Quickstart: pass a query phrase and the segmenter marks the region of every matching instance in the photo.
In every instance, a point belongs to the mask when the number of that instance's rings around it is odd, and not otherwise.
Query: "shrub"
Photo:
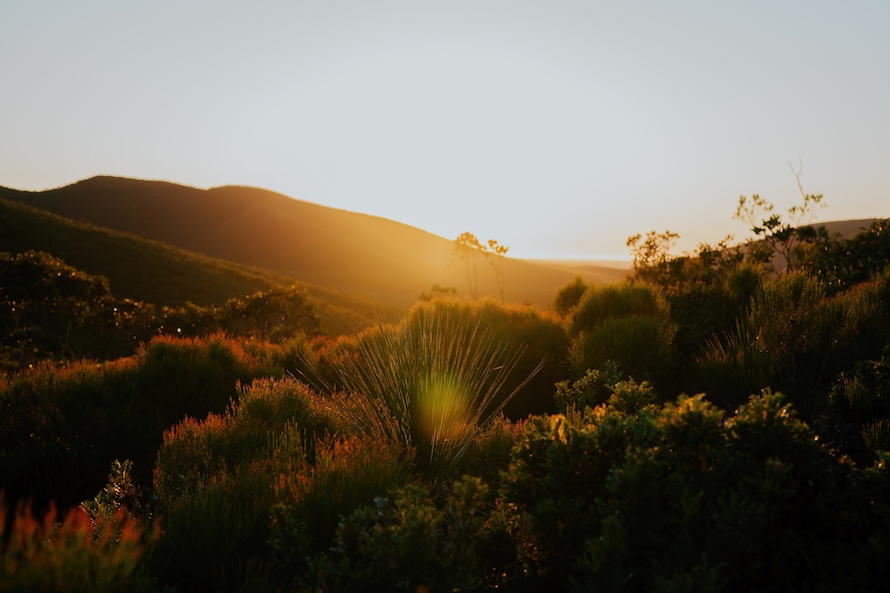
[[[519,546],[517,555],[531,575],[539,575],[552,588],[621,591],[683,590],[872,590],[887,577],[880,549],[888,539],[888,506],[873,497],[889,477],[883,465],[859,473],[848,461],[831,455],[779,395],[768,393],[753,397],[730,418],[700,395],[655,407],[651,392],[632,384],[620,385],[608,403],[575,418],[557,416],[530,421],[525,438],[515,449],[503,486],[505,520]]]
[[[595,328],[608,319],[625,317],[634,315],[645,316],[662,319],[667,318],[669,311],[667,303],[657,287],[643,283],[625,282],[590,286],[580,300],[568,319],[568,332],[571,339],[577,336],[583,331]]]
[[[30,505],[19,504],[12,516],[8,518],[8,509],[0,495],[0,591],[56,592],[79,591],[89,592],[148,591],[150,582],[141,563],[144,547],[141,524],[121,511],[109,517],[99,516],[92,520],[85,511],[76,507],[62,516],[52,504],[45,515],[35,515]]]
[[[741,403],[742,387],[764,388],[769,385],[782,389],[805,419],[815,419],[822,413],[829,386],[837,374],[850,369],[856,360],[876,357],[887,342],[884,307],[882,299],[884,285],[880,282],[860,285],[845,293],[828,297],[822,284],[800,271],[793,271],[768,280],[756,295],[745,318],[739,321],[735,330],[722,339],[709,342],[709,349],[699,359],[702,383],[696,386],[705,390],[729,409]]]
[[[658,288],[648,284],[624,282],[619,284],[590,287],[567,321],[571,338],[569,358],[576,377],[580,378],[589,369],[602,368],[607,361],[618,363],[624,372],[639,379],[658,381],[666,377],[665,373],[672,363],[672,350],[676,327],[670,319],[670,312],[667,302]]]
[[[357,338],[355,356],[343,360],[342,389],[330,396],[343,422],[380,443],[402,452],[412,452],[415,465],[421,474],[435,481],[446,478],[472,442],[488,422],[498,414],[514,393],[524,386],[524,382],[508,386],[507,382],[522,352],[497,342],[493,333],[461,317],[444,315],[433,309],[421,308],[399,326],[381,325],[364,332]]]
[[[632,315],[607,319],[593,329],[582,331],[572,344],[570,357],[573,368],[580,370],[602,368],[612,361],[618,364],[627,375],[643,380],[652,380],[661,378],[669,367],[671,360],[671,346],[674,334],[674,327],[659,319],[643,315]]]
[[[589,369],[582,378],[570,384],[568,380],[556,384],[556,392],[555,397],[559,412],[565,414],[571,410],[584,411],[587,407],[594,408],[606,402],[614,391],[614,386],[622,380],[623,376],[620,370],[620,365],[610,360],[603,362],[603,369]]]
[[[155,472],[155,488],[160,506],[165,508],[164,529],[153,558],[153,567],[164,583],[199,590],[240,589],[250,585],[263,589],[290,585],[303,578],[308,568],[305,559],[310,550],[330,547],[338,518],[402,481],[407,472],[401,460],[356,437],[334,436],[341,430],[327,403],[303,384],[290,380],[259,379],[241,390],[241,396],[223,415],[210,414],[202,422],[188,418],[165,433]]]
[[[274,505],[271,509],[271,553],[275,560],[275,569],[291,579],[290,585],[308,586],[314,584],[319,568],[306,560],[331,549],[340,521],[361,506],[371,504],[375,497],[385,496],[387,492],[406,484],[409,472],[405,460],[393,452],[380,448],[378,444],[358,436],[342,438],[331,438],[317,444],[314,463],[283,465],[276,459],[271,459],[266,469],[276,476],[273,486]]]
[[[409,313],[407,324],[425,323],[424,318],[430,317],[465,327],[479,327],[491,336],[492,341],[500,344],[505,348],[512,348],[521,351],[514,369],[506,377],[504,389],[510,393],[518,385],[525,385],[504,404],[503,412],[510,419],[521,419],[534,414],[554,411],[553,385],[567,377],[566,360],[568,353],[568,341],[563,328],[563,321],[557,316],[530,306],[508,305],[489,299],[470,301],[455,299],[437,299],[433,302],[418,304]]]
[[[558,314],[562,316],[568,315],[572,309],[578,305],[589,286],[580,277],[576,277],[574,280],[559,288],[551,308]]]
[[[478,547],[485,539],[488,490],[478,478],[465,476],[451,486],[444,508],[437,508],[424,489],[414,485],[406,485],[374,499],[373,504],[359,508],[344,519],[339,528],[336,543],[329,554],[321,559],[320,564],[329,580],[348,589],[360,589],[364,591],[456,591],[476,588],[487,579],[490,567]]]

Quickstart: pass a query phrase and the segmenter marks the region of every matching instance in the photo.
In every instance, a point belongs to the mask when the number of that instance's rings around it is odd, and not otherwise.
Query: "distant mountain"
[[[263,189],[230,186],[205,190],[164,182],[108,177],[96,177],[56,189],[39,192],[0,189],[0,196],[80,221],[158,241],[194,252],[291,276],[311,285],[326,287],[388,306],[408,307],[435,285],[455,287],[459,294],[469,295],[466,269],[452,260],[452,241],[392,220],[317,205]],[[574,278],[572,271],[505,257],[497,263],[502,266],[506,301],[548,306],[559,288]],[[477,264],[478,288],[480,295],[499,296],[494,270],[483,260]],[[585,280],[614,281],[624,276],[627,271],[604,267],[586,269]]]
[[[287,286],[299,281],[296,277],[200,255],[158,242],[76,221],[21,203],[3,199],[10,192],[0,190],[0,252],[20,253],[31,250],[49,252],[82,271],[108,278],[114,296],[171,306],[180,305],[188,301],[201,305],[221,304],[231,298],[239,298],[276,286]],[[300,282],[321,321],[321,331],[334,335],[353,331],[376,321],[397,314],[398,310],[334,291]]]

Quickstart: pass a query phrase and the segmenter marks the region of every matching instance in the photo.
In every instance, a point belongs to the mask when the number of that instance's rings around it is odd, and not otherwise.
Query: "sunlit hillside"
[[[391,220],[321,206],[258,188],[226,187],[203,190],[162,182],[105,177],[97,177],[45,192],[3,191],[4,196],[70,218],[137,235],[210,256],[291,275],[305,282],[357,295],[388,306],[407,307],[435,285],[454,288],[460,296],[469,296],[475,287],[479,295],[500,296],[494,264],[504,279],[504,300],[548,306],[558,288],[578,275],[570,271],[510,258],[455,262],[452,241]],[[581,274],[587,281],[608,282],[622,278],[627,271],[610,268],[590,268]]]
[[[166,244],[76,221],[16,202],[0,199],[0,252],[19,253],[31,250],[49,253],[86,272],[107,278],[113,293],[118,297],[171,306],[190,302],[200,305],[215,305],[272,287],[289,285],[299,281],[295,276],[243,265],[186,251]],[[333,290],[302,283],[320,319],[323,332],[331,334],[347,333],[394,314],[399,310]]]

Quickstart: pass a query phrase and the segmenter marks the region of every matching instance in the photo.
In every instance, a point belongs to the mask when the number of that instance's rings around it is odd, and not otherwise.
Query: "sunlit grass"
[[[328,387],[337,411],[348,425],[384,444],[412,454],[417,468],[422,474],[436,482],[448,475],[486,424],[501,412],[504,406],[532,377],[542,366],[537,367],[511,391],[506,391],[505,384],[524,349],[497,342],[489,331],[462,319],[425,312],[400,325],[380,325],[359,335],[356,344],[356,356],[343,358],[339,389]]]

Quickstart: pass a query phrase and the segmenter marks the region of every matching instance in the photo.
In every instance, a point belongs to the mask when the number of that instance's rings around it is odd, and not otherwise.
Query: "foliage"
[[[488,555],[482,556],[480,547],[487,541],[486,511],[489,505],[487,488],[477,477],[466,476],[452,484],[443,509],[437,508],[422,488],[410,484],[397,489],[385,496],[376,497],[372,505],[361,507],[342,521],[335,545],[321,563],[328,579],[349,589],[359,588],[365,591],[455,591],[475,588],[493,576],[485,565]]]
[[[842,447],[850,454],[860,459],[874,461],[880,451],[890,451],[890,346],[879,360],[865,360],[856,363],[852,370],[840,374],[832,387],[829,397],[829,406],[836,421],[835,446]]]
[[[477,265],[480,258],[489,263],[494,273],[501,301],[504,301],[505,280],[503,270],[503,258],[509,250],[508,246],[500,245],[495,239],[489,239],[486,244],[482,244],[474,234],[469,232],[463,232],[454,240],[453,251],[453,257],[463,265],[471,296],[474,300],[478,298],[478,274]]]
[[[12,256],[0,252],[0,327],[3,331],[0,346],[0,367],[22,369],[42,360],[68,361],[86,357],[109,359],[131,354],[142,344],[157,335],[204,336],[223,331],[232,336],[255,337],[275,342],[281,342],[301,333],[312,335],[318,333],[319,323],[304,290],[296,286],[274,288],[238,299],[234,297],[221,306],[199,306],[189,302],[176,306],[159,307],[152,304],[117,298],[112,295],[107,279],[87,274],[46,253],[28,252]]]
[[[419,473],[434,481],[445,479],[484,426],[502,410],[507,401],[526,384],[531,375],[507,392],[504,388],[521,355],[521,350],[496,341],[491,332],[463,318],[436,314],[435,309],[421,308],[399,326],[382,325],[359,334],[354,357],[344,359],[340,390],[328,386],[334,407],[345,423],[383,445],[411,454]]]
[[[572,383],[565,381],[560,382],[555,385],[555,398],[559,413],[569,413],[573,410],[582,412],[587,408],[594,408],[607,401],[614,391],[614,386],[624,379],[618,364],[613,361],[608,360],[603,363],[603,369],[588,369],[582,378]]]
[[[439,299],[431,303],[417,305],[408,312],[408,323],[419,322],[425,315],[439,318],[458,325],[478,326],[491,335],[493,341],[522,350],[513,370],[507,376],[504,390],[515,391],[516,386],[525,383],[524,387],[513,395],[503,407],[503,413],[510,419],[521,419],[533,414],[554,411],[553,385],[567,377],[566,361],[568,356],[568,345],[562,321],[555,315],[530,306],[508,305],[487,298],[472,302],[459,299]]]
[[[304,483],[316,462],[316,442],[338,430],[335,421],[320,400],[304,385],[290,381],[259,380],[243,390],[241,398],[222,415],[211,414],[201,422],[188,418],[165,433],[163,445],[159,451],[154,483],[159,506],[164,508],[163,531],[152,557],[153,572],[165,583],[187,586],[188,590],[207,590],[234,589],[247,581],[260,586],[270,585],[268,567],[274,556],[272,513],[276,505],[287,504],[290,508],[303,503],[295,494],[292,485]],[[316,505],[309,514],[318,522],[329,516],[317,514],[321,507]],[[355,449],[340,458],[356,463]],[[381,463],[369,464],[367,471],[379,470]],[[377,472],[375,479],[384,479],[392,473]],[[360,489],[364,485],[356,480],[355,487]],[[328,501],[328,508],[338,508]]]
[[[568,315],[573,308],[579,303],[584,294],[587,290],[588,286],[580,276],[567,284],[561,287],[558,291],[551,308],[558,314],[562,316]]]
[[[870,226],[849,239],[824,243],[813,255],[807,266],[808,270],[825,282],[829,291],[836,292],[846,290],[857,284],[868,281],[873,276],[890,266],[890,219],[880,219],[872,222]]]
[[[784,275],[771,278],[758,290],[746,314],[734,329],[721,340],[713,340],[699,361],[701,388],[711,393],[717,402],[730,409],[741,403],[745,389],[772,386],[785,392],[805,419],[814,420],[823,410],[829,387],[837,374],[851,368],[855,361],[877,357],[887,342],[887,307],[884,300],[887,280],[861,285],[847,293],[829,296],[821,283],[801,271],[793,271]]]
[[[73,363],[64,368],[43,365],[9,378],[0,393],[0,404],[5,412],[0,417],[0,486],[12,501],[33,498],[42,505],[53,499],[64,508],[93,496],[102,486],[109,467],[115,459],[128,459],[133,461],[136,482],[142,485],[150,484],[151,471],[164,430],[187,416],[204,417],[210,412],[224,412],[231,399],[239,397],[238,382],[246,383],[266,371],[236,341],[216,336],[204,340],[194,339],[157,338],[132,358],[101,364],[87,362]]]
[[[671,362],[672,344],[677,327],[671,322],[668,304],[661,291],[651,284],[625,282],[616,284],[590,287],[567,319],[568,332],[570,337],[570,363],[576,375],[580,377],[589,369],[602,368],[606,361],[615,361],[630,376],[648,379],[660,379]]]
[[[36,515],[31,506],[20,503],[11,515],[0,495],[0,592],[57,592],[78,591],[89,592],[148,591],[150,583],[142,562],[145,545],[142,538],[142,528],[138,521],[119,511],[110,516],[100,515],[92,519],[84,510],[75,508],[65,513],[59,513],[53,504],[44,515]]]
[[[515,526],[518,561],[554,589],[570,583],[575,590],[643,591],[662,590],[819,590],[869,590],[882,582],[884,571],[868,572],[882,561],[876,538],[887,541],[886,509],[873,506],[871,486],[886,480],[886,470],[862,472],[826,451],[780,396],[768,393],[753,397],[728,419],[701,396],[683,397],[662,407],[653,405],[653,394],[644,385],[620,384],[609,402],[578,417],[559,416],[536,418],[527,425],[526,438],[517,446],[503,486],[504,511]]]
[[[804,191],[800,181],[800,170],[794,172],[802,199],[802,203],[791,206],[787,211],[787,217],[784,222],[781,214],[773,213],[774,205],[757,194],[750,197],[740,196],[734,218],[752,225],[751,229],[757,238],[754,242],[749,243],[749,257],[755,261],[771,264],[774,258],[778,258],[778,269],[783,270],[796,268],[806,259],[807,247],[827,242],[829,237],[824,227],[816,228],[808,225],[815,215],[816,209],[825,207],[822,194],[809,194]]]

